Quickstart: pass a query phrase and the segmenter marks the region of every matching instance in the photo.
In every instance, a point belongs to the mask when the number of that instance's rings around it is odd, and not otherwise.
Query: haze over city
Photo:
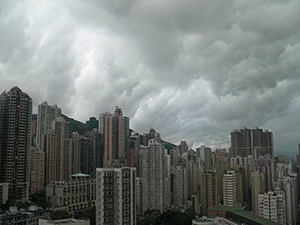
[[[116,106],[121,107],[125,115],[130,118],[130,127],[139,133],[147,132],[152,126],[160,133],[163,139],[178,144],[182,140],[186,140],[190,148],[205,144],[213,149],[230,147],[230,132],[244,127],[270,129],[274,134],[274,143],[275,155],[283,154],[295,157],[300,139],[300,122],[299,118],[300,102],[300,72],[299,68],[300,54],[300,2],[296,0],[231,1],[134,1],[11,1],[1,0],[0,67],[0,88],[1,92],[16,85],[33,98],[33,112],[37,113],[37,105],[45,100],[62,108],[63,113],[81,121],[86,121],[92,116],[97,117],[100,112],[108,111],[112,112]]]

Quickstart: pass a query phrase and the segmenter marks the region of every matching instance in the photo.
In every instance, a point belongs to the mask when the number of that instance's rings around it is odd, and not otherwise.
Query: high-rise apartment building
[[[31,159],[30,186],[30,194],[34,194],[34,193],[43,191],[44,190],[45,178],[45,152],[41,150],[37,149],[33,149],[31,153]]]
[[[151,129],[150,128],[149,133],[144,133],[143,136],[142,144],[145,146],[147,146],[149,141],[150,140],[154,139],[155,141],[160,142],[161,142],[161,137],[160,133],[156,132],[156,131],[152,126]]]
[[[141,171],[139,159],[140,149],[141,141],[141,137],[138,133],[134,132],[131,132],[130,141],[130,164],[129,162],[130,167],[134,167],[136,168],[136,172],[138,177],[141,176]]]
[[[70,180],[71,176],[70,159],[70,139],[69,134],[70,130],[70,126],[69,122],[66,122],[63,117],[60,117],[56,119],[58,120],[52,121],[53,125],[52,126],[57,136],[57,147],[56,164],[58,173],[57,179],[58,177],[57,181],[61,181],[65,180],[66,181]]]
[[[266,156],[266,155],[264,156],[259,156],[257,160],[256,158],[253,162],[253,171],[258,171],[263,173],[265,178],[266,185],[266,189],[267,191],[271,191],[273,185],[272,182],[271,164],[271,160],[270,156]]]
[[[80,172],[81,152],[81,138],[78,132],[74,132],[72,133],[71,146],[71,150],[70,154],[71,160],[70,159],[71,174],[76,174]]]
[[[52,121],[58,120],[56,119],[59,117],[61,117],[61,110],[57,105],[51,106],[45,101],[46,102],[44,102],[38,106],[37,125],[36,149],[41,149],[43,135],[46,135],[48,130],[51,129],[52,129]]]
[[[219,155],[216,156],[215,166],[215,170],[217,174],[217,184],[218,188],[217,192],[218,198],[218,202],[222,201],[223,199],[223,182],[224,174],[228,172],[229,166],[228,164],[224,157],[225,156]]]
[[[251,150],[254,148],[261,148],[266,153],[264,154],[269,154],[272,158],[273,156],[273,134],[271,131],[259,129],[258,127],[252,130],[245,127],[244,129],[231,131],[231,142],[230,155],[235,157],[236,156],[241,156],[245,157],[249,155],[251,155]]]
[[[180,152],[181,156],[183,153],[188,152],[188,146],[186,142],[187,141],[181,141],[179,148],[180,148]]]
[[[258,195],[266,192],[265,183],[265,177],[263,173],[258,171],[254,171],[256,172],[252,172],[252,209],[253,213],[254,213],[257,215],[259,215],[259,210]]]
[[[99,116],[99,124],[98,126],[100,134],[104,134],[105,132],[105,117],[108,116],[112,116],[110,112],[103,112],[105,113],[100,113]]]
[[[71,176],[72,167],[71,162],[72,164],[72,158],[71,149],[72,139],[69,138],[69,122],[66,122],[63,117],[59,117],[58,119],[52,122],[52,130],[48,130],[47,133],[44,137],[42,146],[43,146],[42,150],[46,152],[46,161],[45,159],[46,167],[46,183],[50,183],[52,181],[66,181],[70,180]]]
[[[135,195],[136,169],[129,167],[124,167],[120,168],[97,168],[96,175],[96,215],[96,224],[107,225],[119,225],[133,225],[137,224],[136,217],[136,199]]]
[[[234,171],[229,171],[224,175],[223,182],[223,201],[225,206],[235,206],[237,202],[237,180],[236,175]]]
[[[257,127],[254,129],[252,129],[252,148],[261,147],[259,148],[265,149],[267,155],[268,153],[273,159],[273,132],[271,132],[267,130],[263,131],[263,130]]]
[[[204,161],[206,165],[206,168],[209,169],[210,169],[212,165],[211,161],[212,163],[211,154],[211,148],[207,147],[206,148],[203,144],[201,147],[196,149],[197,157],[197,158],[201,157]]]
[[[48,130],[46,135],[43,136],[43,140],[42,149],[45,153],[46,154],[45,161],[45,183],[47,184],[53,181],[57,181],[58,173],[56,163],[57,155],[57,136],[54,130]]]
[[[173,169],[172,176],[173,174],[173,183],[172,187],[173,187],[172,195],[173,203],[175,210],[186,209],[187,209],[188,189],[188,175],[186,165],[182,159],[181,159]]]
[[[259,215],[259,216],[272,221],[276,222],[280,224],[286,224],[286,212],[285,193],[278,186],[275,191],[268,191],[267,193],[261,194],[258,195]]]
[[[217,178],[217,174],[213,172],[209,171],[205,172],[207,173],[202,173],[200,177],[200,200],[202,212],[202,215],[207,215],[207,209],[212,206],[218,204],[218,197],[217,192],[218,194]]]
[[[32,106],[32,100],[30,96],[17,87],[13,87],[9,92],[4,91],[0,96],[0,181],[2,182],[9,183],[9,194],[12,199],[16,200],[20,199],[24,200],[28,200],[30,175],[30,160],[31,128]]]
[[[116,107],[115,112],[113,116],[105,116],[104,121],[105,119],[105,132],[104,130],[105,136],[104,141],[105,145],[104,158],[104,167],[110,167],[114,165],[116,160],[121,164],[127,165],[129,161],[130,153],[130,141],[129,118],[124,116],[120,107]]]
[[[287,224],[297,224],[298,220],[298,201],[299,203],[298,196],[298,178],[296,173],[293,173],[285,177],[278,180],[282,187],[285,192],[286,198],[286,204],[287,220]]]
[[[90,174],[94,179],[96,176],[96,168],[103,168],[104,148],[104,135],[99,133],[100,132],[96,129],[93,129],[92,131],[86,134],[86,135],[90,141],[90,147],[88,150],[87,161],[88,159],[88,174]]]
[[[142,173],[142,197],[143,213],[149,210],[159,210],[160,212],[164,212],[166,207],[165,197],[166,183],[166,168],[164,146],[163,148],[162,144],[153,139],[149,141],[148,146],[141,146]]]
[[[238,165],[240,165],[242,169],[242,182],[243,186],[238,188],[242,188],[243,192],[243,200],[247,201],[250,200],[251,196],[250,197],[251,191],[250,189],[251,185],[251,178],[252,162],[252,158],[251,156],[245,157],[238,156],[236,157],[231,157],[230,160],[230,168],[234,168]],[[242,200],[241,198],[238,199]]]
[[[252,146],[251,141],[251,130],[245,127],[246,128],[244,128],[240,130],[235,130],[232,132],[231,133],[231,144],[230,155],[233,156],[241,156],[245,157],[246,156],[251,155],[251,150]]]
[[[246,195],[245,190],[246,189],[245,184],[246,186],[245,177],[245,171],[242,167],[241,165],[236,165],[234,168],[234,169],[236,176],[236,183],[237,199],[237,203],[238,203],[242,205],[244,204],[244,200],[246,199]]]

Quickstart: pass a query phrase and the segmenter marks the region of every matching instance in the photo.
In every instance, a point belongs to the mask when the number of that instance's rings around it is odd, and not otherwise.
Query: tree
[[[96,208],[94,205],[93,207],[85,210],[75,212],[74,218],[77,219],[86,219],[86,218],[90,219],[90,225],[95,225],[96,223],[95,219],[96,217]]]
[[[56,220],[63,219],[72,218],[72,216],[68,211],[64,210],[60,210],[52,212],[50,216],[52,220]]]

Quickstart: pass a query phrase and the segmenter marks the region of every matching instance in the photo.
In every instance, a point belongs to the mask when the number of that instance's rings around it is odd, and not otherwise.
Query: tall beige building
[[[124,116],[120,107],[116,107],[114,115],[104,116],[104,133],[105,137],[104,144],[105,142],[104,157],[104,167],[112,167],[116,162],[122,166],[128,165],[130,158],[130,141],[129,118]]]
[[[52,130],[48,130],[47,133],[44,137],[43,142],[43,146],[42,150],[45,151],[46,157],[46,162],[45,160],[46,168],[46,182],[47,184],[53,181],[69,181],[71,177],[72,167],[71,168],[72,160],[72,141],[69,137],[69,133],[70,129],[69,126],[69,122],[66,122],[63,117],[59,117],[58,119],[52,122]]]
[[[57,177],[57,181],[70,180],[71,176],[70,161],[70,140],[69,136],[70,128],[70,123],[65,121],[63,117],[59,117],[58,119],[52,122],[52,128],[54,129],[57,136],[57,152],[56,157]]]
[[[32,151],[31,158],[31,168],[30,187],[30,194],[34,194],[34,193],[43,191],[44,190],[45,174],[45,152],[37,149],[33,149]]]
[[[54,130],[48,130],[46,135],[43,135],[42,149],[45,153],[45,183],[47,184],[53,181],[57,181],[57,177],[58,175],[56,163],[57,147],[57,136]]]
[[[264,193],[266,189],[265,178],[264,173],[258,171],[254,171],[253,173],[252,171],[252,211],[257,215],[259,215],[259,206],[258,199],[259,194],[260,194]]]
[[[217,195],[218,191],[217,180],[217,174],[213,172],[207,171],[206,173],[202,173],[200,177],[200,200],[202,211],[202,215],[207,215],[207,209],[212,206],[218,204],[218,199]]]
[[[135,195],[136,169],[129,167],[124,167],[120,168],[97,168],[96,173],[96,225],[133,225],[137,224],[136,217],[136,199]]]
[[[80,172],[81,154],[81,138],[78,132],[73,132],[71,142],[71,151],[70,156],[71,158],[69,162],[70,163],[69,167],[71,168],[71,174],[76,174]]]
[[[223,204],[227,206],[235,206],[237,202],[237,182],[236,175],[234,171],[229,171],[224,175],[223,182]]]
[[[13,87],[9,92],[4,91],[0,96],[0,181],[4,183],[9,183],[9,196],[15,200],[28,200],[30,176],[30,159],[31,129],[32,107],[32,100],[30,96],[17,87]]]

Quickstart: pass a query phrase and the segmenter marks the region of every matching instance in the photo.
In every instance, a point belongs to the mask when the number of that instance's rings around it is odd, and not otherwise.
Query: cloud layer
[[[187,140],[190,147],[204,144],[213,148],[230,147],[230,131],[247,126],[253,128],[257,126],[274,131],[275,155],[284,153],[293,156],[297,153],[297,144],[300,140],[300,71],[299,67],[300,57],[300,1],[294,0],[239,1],[241,0],[217,1],[146,1],[9,1],[1,0],[1,23],[0,90],[7,90],[16,85],[31,95],[34,101],[34,112],[41,102],[46,100],[51,104],[58,104],[66,114],[83,121],[104,111],[113,111],[116,106],[120,106],[125,114],[131,118],[131,128],[141,133],[146,132],[152,126],[159,131],[164,139],[177,143],[181,140]]]

